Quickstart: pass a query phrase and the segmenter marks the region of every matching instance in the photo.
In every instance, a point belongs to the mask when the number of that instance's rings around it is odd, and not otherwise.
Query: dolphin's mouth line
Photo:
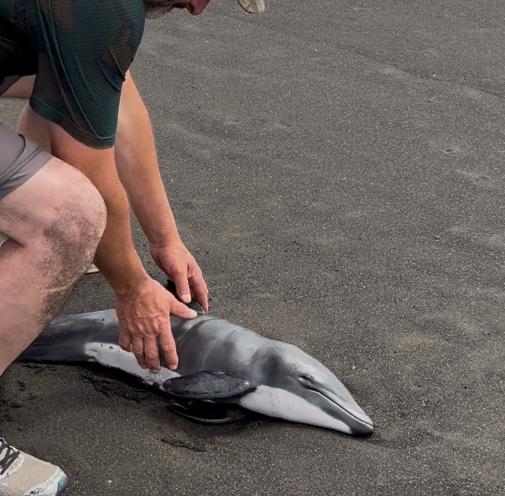
[[[373,424],[366,421],[358,417],[347,409],[338,403],[333,399],[324,393],[318,390],[313,387],[308,386],[304,386],[309,390],[312,391],[318,394],[326,399],[342,410],[358,422],[365,424],[373,428]]]

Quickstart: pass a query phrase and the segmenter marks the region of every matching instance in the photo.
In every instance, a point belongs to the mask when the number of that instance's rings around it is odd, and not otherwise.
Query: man
[[[77,280],[94,260],[114,290],[120,330],[119,342],[123,348],[134,353],[140,365],[158,372],[162,360],[171,368],[177,368],[177,354],[170,328],[170,313],[190,319],[196,314],[176,299],[147,274],[134,247],[130,230],[129,207],[133,209],[150,243],[150,251],[155,261],[175,283],[179,298],[188,304],[194,297],[206,310],[208,306],[207,287],[198,264],[181,241],[159,173],[149,117],[128,70],[142,37],[145,13],[164,13],[175,7],[185,8],[197,16],[211,0],[0,0],[0,95],[30,99],[20,118],[20,136],[0,125],[0,362],[0,376],[57,313]],[[16,450],[0,438],[0,496],[54,496],[66,486],[66,477],[61,469]],[[262,0],[238,0],[247,11],[261,11],[264,6]]]

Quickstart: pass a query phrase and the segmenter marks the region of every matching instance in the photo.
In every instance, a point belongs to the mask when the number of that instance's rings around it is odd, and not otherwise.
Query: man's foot
[[[7,444],[4,439],[0,438],[0,496],[56,496],[60,494],[66,486],[67,482],[67,477],[61,469],[51,464],[35,458],[12,447]]]

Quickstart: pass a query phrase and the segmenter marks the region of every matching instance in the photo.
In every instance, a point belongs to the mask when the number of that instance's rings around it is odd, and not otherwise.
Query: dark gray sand
[[[1,381],[0,432],[16,445],[64,466],[71,478],[68,496],[333,495],[505,495],[505,347],[503,333],[505,318],[505,124],[505,5],[502,0],[278,1],[267,16],[246,16],[229,0],[220,0],[200,19],[179,13],[148,24],[146,37],[134,70],[153,117],[162,169],[184,239],[202,264],[211,289],[213,313],[241,323],[267,335],[295,343],[334,369],[377,423],[377,434],[362,441],[323,430],[261,418],[220,428],[195,425],[168,412],[162,396],[80,367],[13,366]],[[81,281],[65,311],[86,311],[112,306],[111,295],[99,274]],[[17,104],[1,103],[2,121],[13,125]],[[138,234],[137,241],[144,259],[148,258],[146,241]]]

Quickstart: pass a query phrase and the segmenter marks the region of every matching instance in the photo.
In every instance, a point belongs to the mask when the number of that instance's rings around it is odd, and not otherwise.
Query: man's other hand
[[[181,241],[178,240],[171,243],[160,246],[151,245],[150,249],[153,259],[156,263],[167,275],[175,284],[178,297],[185,303],[189,303],[195,299],[207,313],[208,309],[208,289],[201,270],[196,261]]]

